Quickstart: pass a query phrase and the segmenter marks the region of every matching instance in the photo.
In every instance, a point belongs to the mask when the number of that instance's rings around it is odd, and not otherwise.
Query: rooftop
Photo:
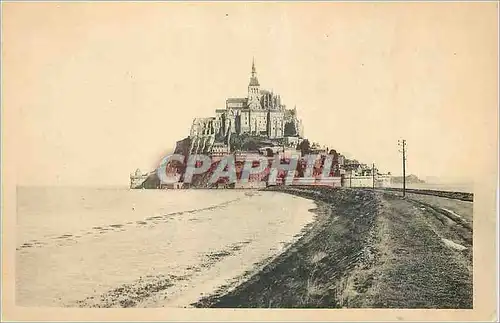
[[[229,98],[225,101],[228,103],[245,103],[247,102],[247,98]]]

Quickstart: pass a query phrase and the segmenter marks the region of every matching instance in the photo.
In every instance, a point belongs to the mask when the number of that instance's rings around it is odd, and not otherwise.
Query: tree
[[[234,134],[230,136],[230,144],[231,152],[238,151],[242,149],[243,141],[240,135]]]
[[[249,151],[254,151],[259,149],[257,142],[254,141],[254,140],[250,140],[244,143],[242,148]]]
[[[310,154],[311,148],[310,141],[309,143],[308,139],[304,139],[297,147],[297,149],[301,151],[301,155],[304,156]]]
[[[295,136],[297,133],[295,125],[293,122],[288,122],[285,124],[284,131],[284,136]]]
[[[339,155],[335,149],[331,149],[329,152],[330,155],[333,155],[333,165],[338,165],[338,159]]]

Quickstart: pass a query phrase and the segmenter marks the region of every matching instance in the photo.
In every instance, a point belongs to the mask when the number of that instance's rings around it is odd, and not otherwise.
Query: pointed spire
[[[256,71],[254,57],[252,60],[252,72],[250,80],[250,82],[249,86],[258,86],[260,85],[256,76]]]

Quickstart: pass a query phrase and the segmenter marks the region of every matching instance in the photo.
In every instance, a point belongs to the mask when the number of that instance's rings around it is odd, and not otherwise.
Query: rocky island
[[[167,177],[174,179],[172,184],[161,183],[156,170],[143,174],[139,169],[130,176],[130,188],[224,188],[261,188],[267,186],[271,164],[277,157],[286,164],[294,156],[300,157],[295,176],[303,178],[306,165],[306,156],[312,154],[319,155],[321,160],[314,168],[312,176],[305,181],[314,185],[322,172],[327,156],[332,156],[329,186],[338,187],[388,187],[391,183],[391,175],[381,173],[372,165],[368,165],[353,159],[349,159],[334,149],[310,140],[304,137],[304,128],[296,107],[289,109],[279,93],[261,88],[254,60],[252,61],[251,74],[247,90],[247,97],[231,97],[226,99],[225,108],[215,110],[215,116],[194,119],[188,136],[176,143],[174,153],[187,157],[199,154],[210,156],[212,164],[207,173],[195,176],[189,184],[183,182],[186,165],[181,163],[169,163],[166,168]],[[230,155],[234,155],[238,178],[241,178],[241,169],[246,158],[266,157],[268,164],[263,173],[252,177],[244,186],[221,180],[214,184],[209,184],[209,179],[221,160]],[[280,172],[278,176],[282,180],[286,172]]]

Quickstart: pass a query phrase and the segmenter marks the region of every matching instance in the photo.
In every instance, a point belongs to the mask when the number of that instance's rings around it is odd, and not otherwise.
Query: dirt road
[[[193,305],[199,307],[279,307],[294,308],[321,307],[340,308],[344,307],[399,308],[473,308],[472,273],[472,205],[455,203],[451,200],[438,202],[427,200],[403,198],[393,193],[368,190],[335,190],[327,188],[283,187],[272,189],[315,200],[317,204],[317,219],[306,234],[289,249],[244,283],[231,290],[222,288],[217,294],[202,299]]]

